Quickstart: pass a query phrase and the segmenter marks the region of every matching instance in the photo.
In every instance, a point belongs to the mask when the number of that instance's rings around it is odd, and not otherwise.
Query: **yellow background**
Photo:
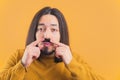
[[[26,38],[29,26],[32,19],[34,15],[37,11],[45,6],[49,6],[56,7],[62,11],[66,18],[68,23],[69,28],[70,36],[71,47],[74,52],[79,53],[82,57],[93,69],[104,77],[108,80],[120,80],[120,1],[118,0],[0,0],[0,68],[1,70],[3,66],[8,58],[16,49],[20,48],[24,48]]]

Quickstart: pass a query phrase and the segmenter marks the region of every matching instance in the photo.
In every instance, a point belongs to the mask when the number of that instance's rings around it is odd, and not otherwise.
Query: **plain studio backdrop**
[[[56,7],[57,8],[61,10],[65,16],[66,19],[68,24],[70,36],[70,42],[72,50],[72,51],[77,53],[98,73],[104,77],[108,80],[120,80],[120,1],[118,0],[0,0],[0,71],[7,60],[9,58],[8,57],[16,51],[16,49],[20,49],[25,47],[25,42],[29,26],[34,15],[38,10],[46,6]]]

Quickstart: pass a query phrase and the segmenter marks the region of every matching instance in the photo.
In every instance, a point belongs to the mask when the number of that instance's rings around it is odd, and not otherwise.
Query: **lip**
[[[44,46],[47,46],[48,47],[52,45],[52,43],[50,42],[43,42]]]

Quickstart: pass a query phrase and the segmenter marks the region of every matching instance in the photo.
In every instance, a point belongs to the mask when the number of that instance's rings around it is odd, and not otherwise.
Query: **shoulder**
[[[86,63],[80,55],[80,54],[73,52],[72,51],[73,58],[78,62],[82,63]]]
[[[5,67],[8,68],[17,64],[21,59],[24,53],[24,49],[16,49],[18,50],[14,50],[16,51],[12,53],[8,58],[6,62]]]
[[[24,53],[24,50],[26,49],[18,49],[9,57],[18,61],[21,59]]]
[[[18,57],[22,57],[24,53],[25,49],[17,49],[17,51]]]
[[[73,52],[72,53],[73,57],[76,59],[81,59],[81,58],[80,54]]]

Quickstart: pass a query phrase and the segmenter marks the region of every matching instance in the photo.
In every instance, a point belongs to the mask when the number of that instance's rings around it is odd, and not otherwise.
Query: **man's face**
[[[60,41],[60,37],[59,24],[57,19],[54,15],[46,14],[48,15],[43,15],[40,19],[38,25],[36,35],[36,39],[39,40],[43,40],[41,41],[43,42],[37,46],[40,47],[41,44],[43,45],[43,47],[41,51],[46,54],[48,55],[52,53],[50,52],[53,52],[55,49],[55,45],[49,41],[52,40],[59,42]]]

